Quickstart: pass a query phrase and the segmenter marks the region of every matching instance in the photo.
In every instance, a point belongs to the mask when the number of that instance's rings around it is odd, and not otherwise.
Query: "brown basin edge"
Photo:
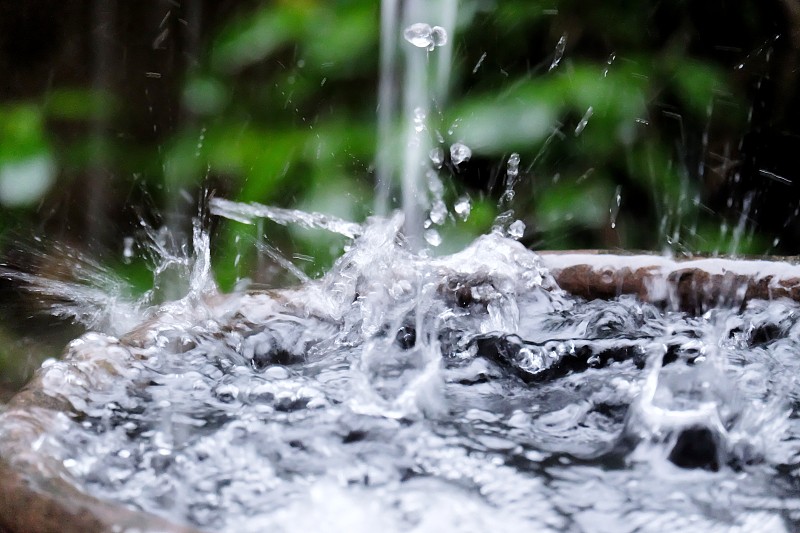
[[[559,286],[568,293],[587,299],[611,299],[624,294],[634,295],[644,301],[677,310],[699,313],[713,307],[741,307],[751,300],[770,300],[782,298],[800,301],[800,265],[795,257],[755,259],[734,259],[715,257],[669,257],[653,254],[621,254],[597,250],[580,251],[543,251],[537,252]]]

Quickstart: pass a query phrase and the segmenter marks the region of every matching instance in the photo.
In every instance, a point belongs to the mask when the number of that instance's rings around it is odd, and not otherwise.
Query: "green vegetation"
[[[194,1],[170,7],[109,2],[104,13],[61,7],[53,14],[31,5],[5,18],[7,41],[0,53],[12,92],[0,98],[0,243],[7,252],[34,233],[46,233],[103,260],[141,291],[149,288],[145,261],[126,264],[122,257],[123,237],[139,234],[138,215],[159,225],[159,218],[186,230],[204,189],[226,198],[314,210],[362,221],[373,209],[380,4],[374,0],[230,2]],[[765,182],[763,169],[790,182],[796,169],[788,154],[763,165],[769,141],[790,128],[797,110],[793,94],[791,24],[781,4],[663,2],[650,5],[621,1],[590,3],[573,0],[463,0],[448,40],[454,56],[448,102],[429,120],[444,137],[443,149],[460,140],[472,148],[473,159],[457,168],[447,164],[440,172],[448,202],[467,193],[474,203],[468,222],[452,220],[442,229],[446,249],[453,249],[489,228],[496,213],[506,160],[513,151],[521,154],[521,177],[513,207],[528,227],[522,242],[536,248],[583,248],[672,249],[679,252],[795,253],[793,240],[772,238],[798,232],[790,211],[764,208],[764,197],[779,195],[793,211],[796,190],[777,179]],[[214,220],[216,276],[226,290],[243,276],[268,285],[293,281],[255,248],[254,242],[264,240],[313,276],[323,272],[341,252],[342,240],[323,234],[280,227],[267,222],[254,227]],[[31,30],[39,15],[54,27],[48,32]],[[553,69],[557,43],[564,37],[564,55]],[[24,46],[13,40],[16,34],[38,35]]]

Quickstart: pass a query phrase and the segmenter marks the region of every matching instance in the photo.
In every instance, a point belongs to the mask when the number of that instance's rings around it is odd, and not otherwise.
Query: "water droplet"
[[[429,229],[425,231],[424,236],[425,240],[432,246],[437,247],[441,244],[442,238],[439,232],[435,229]]]
[[[446,205],[443,201],[439,199],[434,202],[430,212],[430,219],[434,224],[441,225],[445,221],[447,214],[447,209]]]
[[[616,188],[613,201],[612,206],[609,210],[611,228],[614,229],[616,228],[616,221],[619,211],[621,203],[621,187],[619,184]]]
[[[510,178],[516,178],[519,173],[520,155],[517,153],[512,153],[509,158],[507,164],[507,176]]]
[[[431,52],[436,46],[444,46],[447,42],[447,33],[445,29],[439,26],[432,27],[428,24],[424,23],[415,23],[405,29],[403,35],[406,41],[419,48],[424,48]]]
[[[459,126],[461,121],[461,118],[456,118],[449,128],[447,129],[449,135],[453,135],[455,131]]]
[[[518,153],[511,153],[507,162],[507,167],[505,187],[505,191],[501,196],[498,207],[502,209],[510,205],[515,196],[514,187],[516,183],[519,173],[520,157]]]
[[[444,154],[442,148],[437,147],[432,149],[429,153],[429,157],[431,161],[437,169],[441,168],[444,160]]]
[[[431,35],[434,47],[440,47],[446,45],[448,41],[448,36],[446,31],[443,27],[437,26],[432,27]]]
[[[487,55],[487,54],[488,53],[484,52],[483,53],[474,67],[472,73],[475,75],[481,66]]]
[[[429,24],[421,23],[415,23],[405,29],[403,35],[406,41],[419,48],[427,48],[432,42],[432,37],[431,35],[432,29]]]
[[[458,165],[470,159],[472,155],[471,149],[467,146],[461,143],[454,143],[450,148],[451,159],[454,165]]]
[[[133,251],[134,241],[133,237],[125,237],[123,241],[123,261],[125,264],[129,264],[133,257]]]
[[[435,171],[431,170],[426,174],[428,181],[428,188],[431,193],[435,198],[439,198],[443,195],[444,187],[442,182]]]
[[[549,72],[556,68],[559,64],[563,56],[565,50],[567,39],[567,35],[566,33],[562,35],[557,43],[554,53],[554,56],[551,64],[549,68]]]
[[[508,235],[512,238],[519,240],[524,234],[526,227],[525,223],[521,220],[517,220],[511,224],[508,229]]]
[[[413,117],[414,128],[417,133],[420,133],[426,129],[425,123],[426,117],[426,113],[424,109],[420,107],[416,107],[414,111],[414,119]]]
[[[503,194],[501,198],[500,206],[508,205],[514,200],[515,196],[515,192],[512,188],[508,188]]]
[[[607,77],[610,66],[612,65],[616,58],[616,54],[615,53],[611,53],[608,58],[606,64],[607,65],[603,72],[603,77]]]
[[[587,125],[589,120],[593,114],[593,107],[590,105],[586,112],[578,124],[575,129],[575,134],[576,136],[580,135]]]
[[[454,209],[456,213],[462,220],[466,221],[471,213],[471,203],[470,198],[466,196],[461,196],[463,197],[459,197],[454,206]]]

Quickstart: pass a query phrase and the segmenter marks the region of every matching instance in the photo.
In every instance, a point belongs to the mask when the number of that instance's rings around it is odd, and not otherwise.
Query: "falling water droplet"
[[[513,201],[515,194],[514,189],[519,173],[520,157],[518,153],[512,153],[509,157],[507,164],[505,190],[500,200],[500,207],[508,206]]]
[[[475,65],[472,71],[473,75],[474,73],[475,75],[480,68],[488,53],[484,52],[483,53],[476,64]]]
[[[565,32],[560,38],[555,48],[553,60],[548,70],[551,71],[556,68],[559,64],[563,56],[565,50],[567,39],[567,35]]]
[[[593,114],[593,108],[594,107],[590,106],[578,124],[575,129],[575,135],[577,136],[581,134],[587,125],[589,120]]]
[[[434,26],[431,32],[431,36],[433,43],[433,47],[440,47],[446,45],[448,41],[448,37],[447,33],[445,29],[439,26]]]
[[[435,229],[429,229],[425,231],[424,236],[425,240],[432,246],[437,247],[441,244],[442,238],[439,232]]]
[[[454,210],[461,220],[465,221],[468,219],[471,212],[471,202],[469,196],[460,196],[454,205]]]
[[[521,220],[518,219],[509,226],[508,231],[508,235],[512,238],[517,240],[521,238],[524,234],[526,227],[525,223]]]
[[[519,173],[520,155],[517,153],[512,153],[509,158],[507,164],[507,176],[510,178],[516,178]]]
[[[609,210],[611,228],[614,229],[616,228],[616,221],[619,211],[621,203],[621,186],[617,185],[615,192],[612,206]]]
[[[430,160],[437,169],[441,168],[444,160],[444,153],[441,147],[437,147],[430,150],[429,155]]]
[[[419,48],[428,48],[432,42],[432,29],[429,24],[421,23],[416,23],[407,27],[404,31],[403,35],[406,41]]]
[[[437,199],[433,204],[431,208],[430,215],[430,219],[434,224],[441,225],[445,221],[447,214],[447,208],[445,203],[441,199]]]
[[[200,154],[204,144],[206,129],[204,126],[201,130],[196,147],[195,156],[198,158]]]
[[[461,121],[461,118],[456,118],[447,131],[449,135],[453,135],[456,129],[458,128]]]
[[[414,108],[414,116],[413,118],[414,128],[417,133],[420,133],[426,129],[425,123],[426,117],[426,113],[424,109],[420,107]]]
[[[431,169],[426,175],[427,179],[428,189],[434,197],[439,198],[443,195],[444,186],[441,180],[436,172]]]
[[[429,51],[433,51],[435,47],[444,46],[447,42],[448,38],[446,30],[439,26],[431,26],[425,23],[415,23],[405,29],[403,35],[406,41],[419,48],[424,48]]]
[[[451,159],[454,165],[459,165],[464,162],[469,160],[472,155],[471,149],[467,146],[459,142],[452,144],[450,150]]]
[[[615,53],[611,53],[608,58],[606,64],[607,65],[603,72],[603,77],[607,77],[609,70],[610,66],[612,65],[616,58],[616,54]]]
[[[125,264],[129,264],[133,257],[133,251],[134,241],[133,237],[125,237],[123,241],[123,260]]]

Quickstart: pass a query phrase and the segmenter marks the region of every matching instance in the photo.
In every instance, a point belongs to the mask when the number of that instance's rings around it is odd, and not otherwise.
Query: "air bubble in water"
[[[456,213],[462,220],[466,221],[471,213],[471,202],[468,196],[462,196],[455,202],[454,209]]]
[[[436,47],[440,47],[446,44],[448,39],[446,30],[439,26],[431,26],[425,23],[415,23],[405,29],[403,35],[406,41],[419,48],[424,48],[431,52]]]
[[[437,147],[432,149],[431,149],[429,153],[429,157],[436,169],[441,168],[444,160],[444,154],[442,148]]]
[[[424,236],[425,240],[432,246],[437,247],[441,244],[442,238],[439,232],[435,229],[429,229],[425,231]]]
[[[454,165],[458,165],[470,159],[472,155],[471,149],[467,146],[461,143],[454,143],[450,148],[451,159]]]

